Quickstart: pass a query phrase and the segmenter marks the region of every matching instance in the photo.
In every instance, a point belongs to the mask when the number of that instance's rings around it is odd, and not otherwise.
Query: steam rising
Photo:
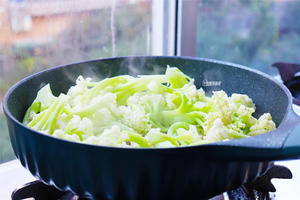
[[[111,15],[110,23],[111,33],[112,50],[112,57],[115,57],[116,55],[116,45],[115,30],[115,15],[116,1],[114,0],[112,0]]]

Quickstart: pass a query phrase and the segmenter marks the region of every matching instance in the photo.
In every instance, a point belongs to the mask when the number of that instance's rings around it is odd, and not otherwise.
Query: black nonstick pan
[[[238,65],[213,60],[183,57],[123,57],[89,61],[57,67],[37,73],[22,80],[13,86],[4,97],[3,106],[7,119],[11,141],[15,154],[25,168],[41,180],[62,190],[70,190],[79,195],[91,196],[97,199],[130,200],[165,200],[200,199],[207,198],[251,181],[265,172],[272,164],[274,160],[294,159],[300,157],[300,120],[292,110],[292,98],[287,88],[267,75],[257,71]],[[164,73],[166,65],[175,66],[191,77],[195,78],[195,84],[203,89],[210,95],[212,91],[222,89],[230,95],[234,93],[241,93],[249,95],[256,104],[256,117],[265,112],[270,112],[278,128],[272,132],[248,138],[188,147],[168,148],[124,148],[108,147],[77,143],[60,139],[29,129],[21,123],[26,110],[33,101],[38,90],[49,82],[55,95],[67,91],[70,86],[74,85],[76,78],[81,75],[99,80],[108,77],[124,74],[136,75],[143,74],[155,74]]]

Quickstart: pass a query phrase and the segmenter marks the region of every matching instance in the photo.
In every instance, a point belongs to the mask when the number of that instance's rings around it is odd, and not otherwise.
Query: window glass
[[[271,67],[272,63],[279,61],[284,62],[289,62],[300,63],[300,58],[299,54],[300,50],[300,0],[205,0],[195,0],[194,3],[197,2],[196,29],[196,50],[195,55],[199,57],[205,57],[233,62],[241,64],[258,69],[274,76],[277,72],[275,68]],[[183,38],[183,43],[189,38]],[[182,23],[189,23],[187,19]],[[182,12],[188,12],[186,9]]]
[[[61,65],[84,60],[115,56],[142,55],[151,55],[152,1],[148,0],[114,0],[110,1],[102,0],[6,0],[0,0],[0,98],[3,99],[4,94],[11,85],[23,78],[35,72],[57,65]],[[0,114],[0,163],[14,158],[10,143],[4,114],[1,105]]]

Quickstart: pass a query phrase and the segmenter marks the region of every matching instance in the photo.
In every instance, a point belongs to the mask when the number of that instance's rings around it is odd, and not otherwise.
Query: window
[[[153,9],[160,9],[161,16],[165,15],[160,7],[163,1],[157,0],[114,0],[111,1],[103,0],[8,0],[1,0],[0,12],[0,98],[2,99],[7,89],[13,84],[28,75],[56,65],[61,65],[84,60],[115,56],[144,55],[151,55],[153,50],[156,49],[155,54],[162,54],[159,41],[153,40],[153,24],[157,27],[154,33],[162,35],[163,20],[153,16]],[[1,105],[0,116],[0,163],[14,158],[10,144],[6,122]]]
[[[276,69],[270,66],[276,61],[287,62],[300,63],[300,58],[299,54],[300,50],[300,1],[298,0],[201,0],[191,0],[189,1],[182,1],[182,14],[181,55],[205,57],[237,63],[251,67],[273,75],[277,73]]]

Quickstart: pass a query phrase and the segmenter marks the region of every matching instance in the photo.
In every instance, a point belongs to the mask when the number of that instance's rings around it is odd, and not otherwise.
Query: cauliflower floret
[[[177,136],[175,137],[178,142],[182,145],[188,145],[192,143],[198,142],[198,141],[202,140],[203,136],[199,134],[197,129],[196,126],[192,125],[190,125],[188,130],[187,130],[183,128],[179,128],[176,130]]]
[[[197,90],[197,97],[199,101],[202,101],[207,102],[210,98],[205,95],[205,91],[201,88]]]
[[[71,86],[67,93],[68,96],[74,97],[82,94],[86,92],[88,89],[87,85],[85,84],[84,83],[85,80],[84,79],[82,76],[79,76],[76,81],[76,85],[75,86]]]
[[[227,130],[222,121],[220,118],[217,118],[213,123],[212,127],[207,131],[205,137],[204,135],[204,139],[210,141],[210,142],[214,142],[221,141],[227,138],[226,132]]]
[[[115,119],[114,117],[108,108],[100,108],[102,109],[95,110],[95,111],[91,117],[90,119],[92,120],[94,125],[104,125]]]
[[[181,89],[183,94],[184,94],[191,99],[195,101],[197,100],[197,96],[198,94],[196,86],[194,84],[194,79],[191,79],[189,83],[184,85]]]
[[[172,144],[176,146],[177,146],[177,141],[173,137],[161,132],[162,131],[158,128],[152,128],[146,135],[145,137],[151,144],[155,146],[156,145],[159,143],[163,142],[168,141]]]
[[[65,134],[74,134],[81,135],[82,138],[80,139],[85,139],[85,138],[94,134],[92,121],[89,119],[85,117],[81,119],[80,116],[76,115],[74,115],[72,119],[67,123],[63,130],[67,133]]]
[[[63,139],[69,140],[77,142],[80,142],[80,139],[78,135],[74,134],[66,134],[63,130],[59,129],[56,129],[53,134],[53,136]]]
[[[116,94],[112,93],[102,93],[104,94],[100,94],[93,98],[91,100],[89,104],[92,105],[98,105],[102,107],[108,107],[108,108],[112,107],[112,108],[116,107],[117,103],[116,102]]]
[[[150,129],[150,130],[145,136],[146,139],[150,141],[153,140],[155,140],[156,136],[161,135],[159,134],[163,134],[159,128],[154,128]]]
[[[69,96],[69,103],[72,107],[74,106],[79,107],[77,106],[82,107],[81,97],[88,91],[87,83],[86,85],[85,82],[89,82],[90,79],[89,78],[85,79],[81,76],[79,76],[76,81],[76,85],[70,87],[70,88],[67,93],[67,96]]]
[[[130,107],[128,106],[120,106],[119,109],[120,109],[122,113],[122,117],[121,121],[125,124],[132,128],[138,132],[144,134],[148,132],[151,128],[151,124],[149,118],[149,114],[145,113],[143,107],[137,105],[135,106]]]
[[[240,105],[233,116],[233,122],[237,127],[242,128],[249,127],[253,125],[257,122],[257,118],[256,120],[252,115],[255,111],[256,110],[252,107],[247,107],[244,105]]]
[[[123,140],[128,139],[128,135],[127,134],[120,131],[120,127],[118,126],[114,126],[109,129],[105,129],[102,134],[101,134],[97,136],[92,136],[85,138],[87,139],[83,141],[84,143],[100,145],[107,146],[122,146],[122,144]]]
[[[258,135],[261,134],[272,131],[272,130],[276,129],[276,125],[275,124],[272,120],[270,113],[265,113],[261,116],[260,117],[255,125],[251,126],[250,131],[248,134],[250,136]]]
[[[58,115],[57,122],[58,129],[64,129],[69,121],[69,116],[65,113],[61,113],[63,114]]]
[[[230,104],[229,99],[226,93],[222,90],[221,91],[217,91],[213,92],[213,95],[211,99],[210,100],[209,104],[211,104],[211,112],[215,112],[218,113],[218,117],[222,119],[222,122],[226,125],[231,123],[232,119],[232,115],[233,111],[229,105]]]
[[[121,117],[121,121],[128,126],[132,128],[138,132],[144,135],[151,129],[151,123],[149,117],[149,113],[145,112],[144,107],[139,104],[140,95],[132,95],[134,96],[129,97],[127,101],[127,106],[119,106],[118,108],[120,112]]]
[[[247,107],[244,105],[240,105],[238,109],[236,111],[237,114],[241,116],[251,116],[255,111],[256,110],[252,107]]]
[[[189,134],[194,137],[196,138],[200,137],[200,136],[196,127],[197,126],[191,125],[189,126],[189,130],[187,130],[183,128],[178,128],[176,131],[178,136]]]
[[[235,104],[239,104],[244,105],[248,107],[254,108],[255,110],[255,106],[251,98],[250,99],[248,95],[240,94],[233,93],[230,98],[230,102],[231,101]]]
[[[78,126],[78,130],[82,131],[86,134],[83,136],[88,136],[93,135],[93,125],[91,121],[91,120],[85,117],[83,117]]]
[[[221,119],[216,119],[213,124],[213,126],[209,129],[204,137],[204,139],[210,142],[215,142],[222,141],[230,139],[235,139],[248,137],[248,136],[243,134],[243,133],[239,128],[232,124],[230,124],[226,126],[223,123]]]
[[[221,119],[220,116],[220,114],[216,112],[209,112],[207,116],[205,118],[205,122],[203,128],[205,133],[206,132],[213,126],[215,120],[220,119]]]

